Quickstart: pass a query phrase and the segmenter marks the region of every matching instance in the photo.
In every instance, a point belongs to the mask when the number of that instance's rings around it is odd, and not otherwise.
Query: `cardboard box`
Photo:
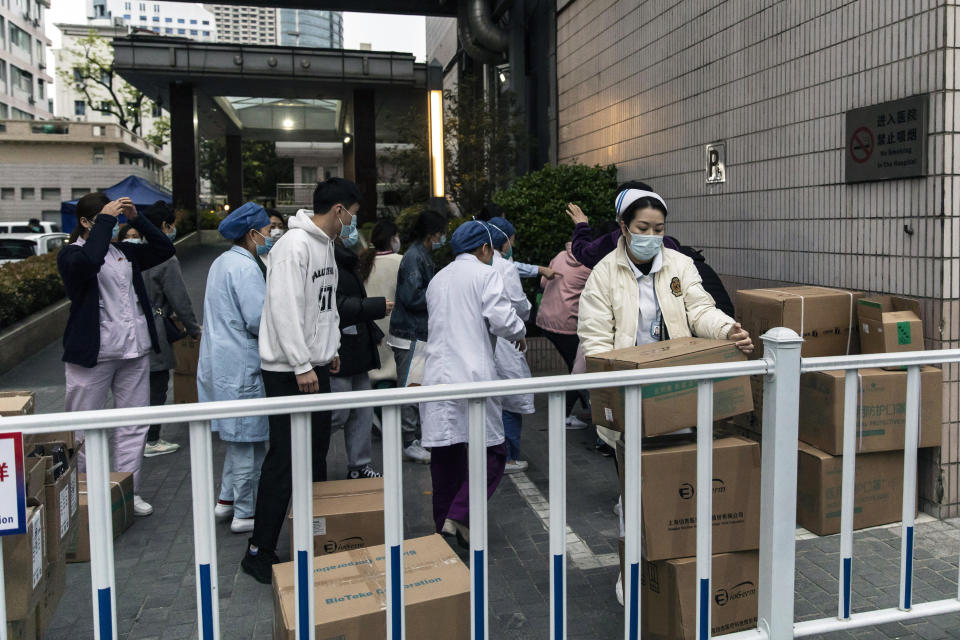
[[[742,361],[747,359],[730,341],[693,338],[683,338],[612,351],[586,357],[587,372],[610,371]],[[649,437],[697,425],[697,380],[646,385],[642,389],[642,413],[643,435]],[[718,420],[753,410],[748,377],[742,376],[715,381],[714,387],[714,419]],[[623,432],[625,423],[623,387],[591,390],[593,423]]]
[[[816,448],[801,442],[799,446],[798,473],[797,524],[818,535],[838,534],[840,530],[842,471],[842,457],[830,455]],[[902,515],[903,472],[903,451],[891,451],[856,455],[854,503],[854,530],[901,521]]]
[[[183,374],[174,372],[173,379],[174,403],[178,404],[183,403],[194,403],[198,402],[197,380],[195,374]]]
[[[6,613],[8,621],[24,620],[28,615],[32,616],[43,589],[43,580],[47,567],[47,559],[45,535],[45,510],[42,505],[28,506],[26,514],[27,530],[25,534],[3,537],[3,565],[5,581]]]
[[[920,305],[918,301],[894,296],[867,297],[858,301],[857,307],[862,353],[887,353],[924,350],[924,341]]]
[[[63,555],[67,544],[75,532],[79,508],[78,489],[78,474],[75,456],[68,456],[67,465],[63,472],[59,474],[58,469],[63,463],[58,461],[51,455],[47,455],[42,458],[46,464],[46,474],[44,492],[47,556],[52,561]],[[65,443],[42,443],[48,451],[52,445],[62,445],[66,447]]]
[[[57,557],[48,559],[48,563],[36,607],[35,617],[37,633],[40,637],[50,626],[65,591],[66,579],[66,564],[64,555],[65,549],[61,546]]]
[[[641,561],[641,634],[645,640],[694,640],[699,637],[696,631],[698,581],[695,556],[654,562]],[[758,599],[759,555],[755,550],[746,552],[714,554],[712,558],[711,595],[711,637],[754,628],[757,622]]]
[[[65,431],[63,432],[58,432],[24,435],[24,452],[27,456],[33,448],[39,444],[51,442],[63,442],[71,452],[75,455],[77,447],[76,432],[72,431]]]
[[[859,372],[858,387],[859,406],[857,424],[857,453],[900,450],[905,447],[906,372],[880,369],[864,369]],[[800,391],[799,439],[831,455],[841,455],[843,451],[843,426],[845,391],[845,371],[829,371],[801,375]],[[922,367],[919,447],[935,447],[941,445],[942,423],[942,371],[934,367]]]
[[[805,357],[832,356],[860,353],[857,326],[856,301],[863,297],[864,293],[810,286],[770,288],[768,289],[738,290],[735,296],[736,318],[750,334],[756,347],[751,357],[755,359],[763,357],[763,344],[760,337],[769,330],[778,327],[790,328],[802,336],[804,340],[801,353]]]
[[[643,556],[652,561],[692,556],[696,554],[696,500],[697,482],[696,443],[643,449],[641,465]],[[739,437],[726,437],[713,441],[713,550],[717,553],[757,549],[759,545],[760,501],[760,448],[758,443]],[[623,459],[623,444],[618,442],[618,461]],[[624,469],[621,464],[621,483]],[[631,506],[625,503],[625,511]]]
[[[133,503],[133,477],[131,472],[112,472],[110,476],[113,537],[117,538],[134,523]],[[89,516],[87,504],[86,474],[79,474],[79,508],[76,538],[66,551],[66,559],[68,563],[89,562],[90,558],[89,539]]]
[[[37,619],[35,612],[31,611],[24,618],[12,621],[8,620],[6,623],[7,627],[7,640],[38,640],[36,623]]]
[[[172,348],[176,359],[177,365],[174,369],[174,373],[195,377],[198,369],[199,351],[200,341],[187,337],[172,343]]]
[[[44,491],[46,476],[46,460],[42,457],[34,456],[32,457],[24,457],[24,461],[26,489],[26,494],[28,499],[33,499],[40,503],[44,501]]]
[[[368,640],[386,637],[385,594],[385,547],[381,545],[316,558],[313,577],[315,587],[315,631],[317,640]],[[466,640],[470,635],[470,578],[468,569],[440,536],[436,534],[404,541],[404,564],[406,635],[410,640],[430,640],[441,637],[445,640]],[[274,620],[274,640],[295,640],[294,562],[287,562],[273,566]]]
[[[35,412],[36,398],[35,393],[31,391],[0,391],[0,417],[11,416],[31,415]]]
[[[382,478],[331,481],[314,483],[312,491],[313,501],[313,518],[314,554],[318,556],[384,544],[384,499]],[[293,548],[293,513],[288,516],[290,521],[291,549]]]

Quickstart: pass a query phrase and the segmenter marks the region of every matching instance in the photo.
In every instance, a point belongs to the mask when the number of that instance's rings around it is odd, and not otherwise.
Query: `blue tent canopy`
[[[131,199],[140,213],[159,200],[172,204],[172,194],[164,188],[136,176],[131,175],[120,182],[106,189],[104,192],[112,201],[121,197],[127,197]],[[76,211],[77,199],[61,203],[61,227],[64,232],[69,233],[74,229],[77,223]],[[120,221],[125,223],[125,218],[121,216]]]

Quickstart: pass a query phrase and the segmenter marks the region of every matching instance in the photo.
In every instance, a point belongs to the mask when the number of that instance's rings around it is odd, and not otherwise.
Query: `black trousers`
[[[541,329],[542,334],[558,349],[568,369],[568,372],[572,372],[579,344],[579,337],[575,334],[561,334]],[[589,407],[589,397],[586,391],[580,390],[566,392],[566,409],[568,417],[571,414],[578,398],[580,400],[584,408]]]
[[[249,543],[265,550],[275,551],[283,523],[286,517],[292,493],[290,415],[271,415],[269,419],[270,435],[268,449],[261,468],[255,512],[255,527]],[[331,436],[331,417],[329,412],[315,412],[311,415],[313,483],[326,481],[326,460]],[[274,372],[262,370],[266,397],[288,396],[300,394],[295,374],[291,372]],[[315,367],[321,393],[330,393],[329,373],[326,367]]]
[[[166,404],[170,373],[169,369],[160,371],[151,371],[149,376],[150,392],[150,406],[161,406]],[[160,437],[161,424],[152,424],[149,428],[146,441],[149,443],[154,443],[158,441]]]

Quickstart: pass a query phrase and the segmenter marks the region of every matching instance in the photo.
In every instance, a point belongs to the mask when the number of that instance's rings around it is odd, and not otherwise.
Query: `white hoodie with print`
[[[339,315],[336,305],[336,294],[338,275],[334,254],[334,242],[314,223],[312,213],[301,209],[288,223],[289,231],[279,238],[269,253],[270,265],[267,275],[265,301],[260,325],[259,350],[263,369],[303,374],[315,366],[326,366],[337,356],[340,340]]]

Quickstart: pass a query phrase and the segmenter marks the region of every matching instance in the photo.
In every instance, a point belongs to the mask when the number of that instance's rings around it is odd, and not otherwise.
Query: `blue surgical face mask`
[[[359,235],[357,227],[353,224],[350,228],[351,230],[349,235],[345,237],[342,237],[342,241],[347,248],[351,248],[355,246],[359,243]]]
[[[647,261],[653,259],[661,250],[663,242],[663,236],[659,235],[651,235],[630,233],[629,248],[631,254],[640,261]]]
[[[120,226],[118,222],[117,222],[113,228],[112,231],[112,240],[116,241],[118,237]]]
[[[439,241],[435,242],[432,243],[432,248],[433,250],[437,250],[444,246],[446,242],[446,236],[447,235],[443,234],[440,239]]]
[[[269,252],[272,247],[274,243],[274,239],[268,236],[264,236],[258,232],[256,232],[264,238],[264,245],[256,245],[256,254],[259,256],[264,256]]]
[[[346,244],[347,239],[357,234],[356,221],[357,217],[344,208],[343,210],[351,217],[349,225],[343,225],[342,220],[341,222],[342,226],[340,232],[340,236]],[[351,243],[346,246],[353,246]],[[353,244],[356,244],[355,240]]]
[[[171,232],[166,232],[165,234],[171,242],[175,240],[177,236],[177,231],[175,227],[174,228]]]
[[[509,249],[504,253],[503,252],[503,257],[507,260],[511,260],[513,256],[514,252],[512,244]]]
[[[140,238],[127,238],[123,240],[123,242],[135,244],[143,244],[143,240]]]

